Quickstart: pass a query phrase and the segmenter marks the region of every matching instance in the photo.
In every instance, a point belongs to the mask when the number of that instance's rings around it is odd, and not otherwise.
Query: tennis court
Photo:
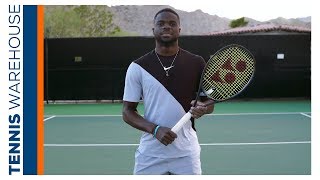
[[[311,174],[311,100],[251,100],[253,101],[232,101],[216,104],[214,114],[206,115],[196,122],[197,131],[201,148],[201,158],[203,174],[211,175],[222,174],[228,175],[233,174]],[[45,130],[45,174],[96,174],[121,175],[132,174],[134,163],[134,154],[139,142],[141,132],[128,125],[122,120],[121,113],[122,103],[113,103],[111,104],[51,104],[45,105],[45,115],[44,120]],[[139,105],[138,111],[143,113],[143,106]]]

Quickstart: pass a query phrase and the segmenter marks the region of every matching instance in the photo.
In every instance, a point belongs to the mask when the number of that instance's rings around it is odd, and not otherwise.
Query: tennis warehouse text
[[[8,22],[8,55],[8,79],[9,83],[8,98],[8,125],[9,129],[8,144],[8,174],[11,175],[18,174],[22,174],[23,160],[23,120],[22,122],[23,116],[23,63],[22,59],[23,55],[23,33],[22,10],[23,8],[19,5],[9,5]]]

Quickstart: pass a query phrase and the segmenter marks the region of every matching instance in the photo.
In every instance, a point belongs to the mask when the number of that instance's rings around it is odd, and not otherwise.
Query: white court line
[[[122,117],[122,115],[53,115],[56,117]]]
[[[312,142],[310,141],[297,141],[295,142],[266,142],[250,143],[213,143],[205,144],[201,144],[199,145],[206,146],[228,146],[245,145],[273,145],[290,144],[309,144]]]
[[[49,117],[43,120],[46,121],[55,117],[57,116],[52,116],[50,117]]]
[[[300,113],[301,115],[311,118],[311,116],[304,113]]]
[[[234,113],[218,114],[213,114],[215,113],[210,114],[206,114],[206,116],[215,116],[215,115],[219,116],[222,115],[220,116],[228,115],[226,116],[231,115],[291,115],[303,113],[311,113],[309,112],[272,112],[268,113]]]
[[[310,141],[296,141],[294,142],[267,142],[249,143],[203,143],[199,145],[204,146],[230,146],[247,145],[274,145],[293,144],[309,144],[312,142]],[[49,147],[96,147],[100,146],[109,147],[130,146],[137,146],[140,144],[44,144],[44,146]]]
[[[140,144],[44,144],[45,147],[96,147],[107,146],[111,147],[126,146],[137,146]]]
[[[227,115],[225,116],[232,115],[285,115],[307,113],[311,113],[309,112],[276,112],[272,113],[272,112],[270,113],[234,113],[218,114],[213,113],[211,114],[207,114],[204,116],[222,116]],[[123,115],[53,115],[56,117],[120,117]]]

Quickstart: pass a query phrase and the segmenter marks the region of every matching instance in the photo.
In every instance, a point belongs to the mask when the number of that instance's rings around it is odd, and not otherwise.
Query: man
[[[144,132],[140,140],[140,144],[135,155],[135,161],[134,174],[201,174],[200,152],[200,148],[194,126],[194,122],[190,121],[184,125],[182,129],[176,133],[172,132],[171,129],[180,119],[186,112],[190,111],[193,118],[197,119],[205,114],[213,112],[213,105],[205,107],[205,103],[212,100],[201,98],[207,102],[198,102],[195,107],[191,107],[195,99],[202,71],[205,65],[205,61],[199,56],[193,54],[179,47],[178,43],[178,39],[180,32],[180,22],[179,15],[171,9],[165,8],[156,13],[154,20],[154,27],[152,28],[156,45],[155,49],[131,63],[127,71],[123,101],[123,117],[124,121],[133,127]],[[143,99],[145,111],[143,118],[136,109],[141,97]]]

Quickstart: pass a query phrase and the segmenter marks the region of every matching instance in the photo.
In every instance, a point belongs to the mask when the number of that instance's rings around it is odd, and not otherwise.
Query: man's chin
[[[164,46],[169,46],[173,45],[177,42],[178,38],[174,37],[166,38],[159,36],[154,38],[156,39],[156,41],[160,44]]]
[[[161,43],[166,44],[174,44],[177,40],[177,38],[161,38]]]

